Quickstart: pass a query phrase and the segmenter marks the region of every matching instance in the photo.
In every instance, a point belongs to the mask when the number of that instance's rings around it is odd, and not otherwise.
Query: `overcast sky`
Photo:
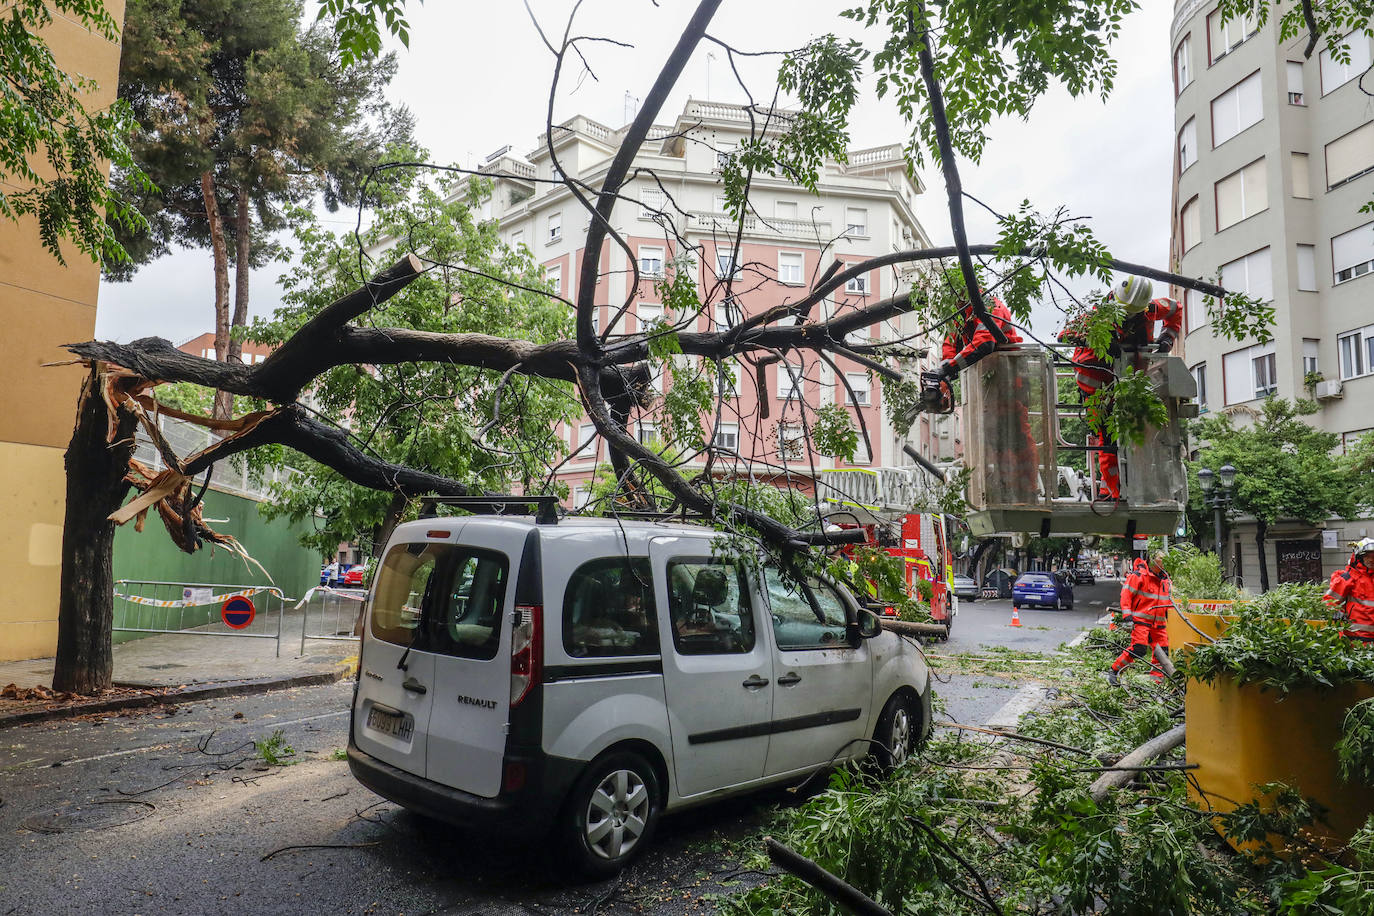
[[[1043,212],[1063,203],[1073,215],[1090,216],[1093,229],[1118,258],[1167,268],[1173,119],[1169,34],[1173,5],[1155,0],[1129,17],[1114,51],[1120,63],[1116,89],[1106,104],[1053,91],[1037,106],[1028,123],[1005,119],[994,124],[981,164],[960,161],[964,190],[1005,213],[1027,198]],[[421,7],[410,3],[411,45],[399,51],[399,70],[388,95],[416,113],[418,138],[436,162],[472,165],[509,142],[519,154],[532,150],[545,118],[554,61],[521,3],[468,4],[432,0]],[[634,47],[597,43],[584,46],[594,77],[577,64],[564,73],[555,109],[556,121],[581,113],[616,128],[629,116],[626,94],[642,99],[696,3],[675,0],[585,0],[573,33],[611,38]],[[213,285],[209,252],[184,251],[142,268],[130,283],[101,285],[96,336],[122,341],[153,335],[180,341],[213,328]],[[836,15],[848,2],[726,0],[709,32],[741,51],[793,48],[829,30],[857,37],[876,47],[877,39]],[[702,43],[658,120],[671,123],[688,97],[733,102],[744,100],[720,48]],[[909,132],[891,102],[876,100],[870,84],[851,124],[853,149],[903,141]],[[921,176],[929,188],[917,205],[919,219],[936,245],[950,243],[946,202],[939,172],[926,168]],[[269,316],[279,303],[276,266],[257,271],[252,286],[252,313]],[[572,4],[564,0],[529,0],[549,38],[561,36]],[[745,75],[760,102],[771,95],[777,58],[745,60]],[[991,219],[975,206],[968,207],[970,241],[993,241]],[[338,232],[353,224],[348,212],[328,215]],[[1052,333],[1054,316],[1037,312],[1037,331]]]

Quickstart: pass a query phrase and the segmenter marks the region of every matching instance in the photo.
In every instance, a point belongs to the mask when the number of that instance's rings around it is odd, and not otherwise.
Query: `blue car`
[[[1012,586],[1013,608],[1019,608],[1024,605],[1044,606],[1069,610],[1073,609],[1073,591],[1071,582],[1065,577],[1046,572],[1032,572],[1021,575]]]

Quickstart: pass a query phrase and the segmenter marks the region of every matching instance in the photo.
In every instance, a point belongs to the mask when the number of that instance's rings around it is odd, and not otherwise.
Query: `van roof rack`
[[[705,520],[710,517],[705,513],[688,511],[684,509],[663,511],[625,509],[609,511],[606,518],[616,518],[647,521],[679,521],[686,522],[696,520]]]
[[[558,496],[552,495],[517,496],[512,495],[446,496],[429,495],[421,498],[420,518],[431,518],[436,516],[436,508],[440,504],[461,508],[476,514],[494,514],[531,515],[527,507],[534,506],[535,523],[542,525],[556,525],[558,521]]]

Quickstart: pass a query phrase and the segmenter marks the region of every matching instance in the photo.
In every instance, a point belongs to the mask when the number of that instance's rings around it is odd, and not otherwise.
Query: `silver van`
[[[795,782],[828,765],[890,748],[889,764],[902,762],[919,747],[931,727],[929,673],[917,647],[880,627],[843,589],[821,581],[794,585],[775,566],[731,560],[719,547],[718,533],[690,525],[596,519],[533,520],[508,516],[426,518],[399,526],[384,551],[367,606],[347,756],[353,775],[369,789],[420,814],[464,825],[498,827],[532,836],[554,831],[575,870],[591,876],[614,874],[648,844],[661,813],[775,784]]]

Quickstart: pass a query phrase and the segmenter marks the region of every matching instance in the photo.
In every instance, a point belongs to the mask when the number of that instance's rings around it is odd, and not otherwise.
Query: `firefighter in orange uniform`
[[[1165,298],[1151,300],[1152,286],[1148,279],[1128,277],[1113,289],[1108,298],[1121,303],[1127,317],[1115,330],[1107,355],[1099,356],[1088,346],[1083,321],[1068,326],[1058,335],[1061,341],[1075,346],[1072,356],[1077,383],[1084,401],[1115,378],[1113,362],[1126,349],[1144,350],[1153,349],[1162,355],[1170,352],[1182,328],[1182,307],[1176,300]],[[1090,432],[1089,445],[1104,446],[1098,453],[1100,484],[1099,498],[1120,499],[1120,483],[1115,443],[1104,433],[1105,417],[1096,409],[1090,409],[1086,417]],[[1163,324],[1157,340],[1154,334],[1155,322]]]
[[[1146,569],[1135,568],[1125,581],[1120,598],[1123,614],[1132,621],[1131,644],[1112,664],[1107,674],[1109,685],[1119,686],[1118,672],[1135,660],[1148,657],[1156,646],[1168,648],[1167,633],[1165,627],[1168,611],[1172,606],[1170,579],[1160,563],[1163,551],[1151,553]],[[1151,675],[1162,680],[1163,675],[1159,667],[1151,662]]]
[[[1360,640],[1369,645],[1374,645],[1374,538],[1365,538],[1356,544],[1347,566],[1333,573],[1325,599],[1339,615],[1350,620],[1342,634],[1348,637]]]

